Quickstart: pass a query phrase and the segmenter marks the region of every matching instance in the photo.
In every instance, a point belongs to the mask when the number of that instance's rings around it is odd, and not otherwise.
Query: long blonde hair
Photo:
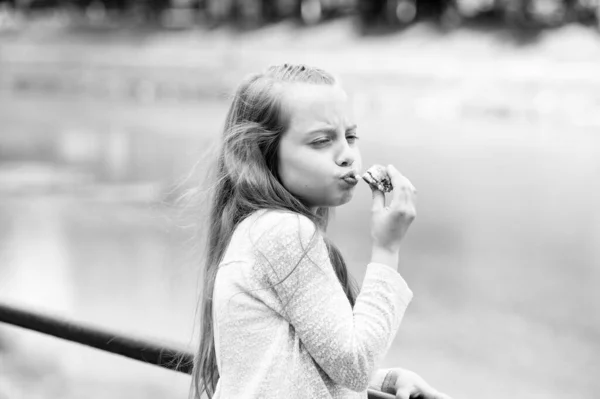
[[[201,312],[200,339],[198,350],[195,356],[192,374],[192,397],[199,399],[203,391],[212,399],[219,377],[216,361],[212,312],[212,302],[215,280],[219,264],[235,229],[249,214],[261,209],[270,209],[291,211],[309,218],[321,230],[325,232],[329,217],[329,208],[319,208],[315,214],[283,186],[278,174],[278,148],[281,137],[289,125],[289,121],[282,109],[281,98],[282,89],[286,83],[299,82],[313,84],[332,85],[336,83],[335,78],[325,71],[303,65],[283,65],[269,67],[266,71],[247,77],[237,88],[226,118],[220,150],[216,161],[214,181],[210,202],[202,293],[200,308]],[[341,252],[324,236],[332,265],[349,301],[353,307],[357,293],[356,285],[349,275]]]

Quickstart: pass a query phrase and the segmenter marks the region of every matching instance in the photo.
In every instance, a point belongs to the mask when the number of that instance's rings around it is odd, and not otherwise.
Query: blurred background
[[[196,347],[198,330],[195,316],[202,250],[193,225],[203,226],[202,215],[174,200],[188,189],[201,186],[210,148],[219,137],[229,98],[237,83],[247,74],[275,63],[298,62],[318,66],[339,75],[349,94],[357,120],[364,165],[394,163],[419,189],[418,217],[404,242],[400,271],[416,295],[382,367],[402,366],[416,371],[437,388],[457,398],[593,398],[600,389],[600,209],[600,0],[0,0],[0,300],[120,331]],[[0,398],[186,398],[190,377],[5,325],[0,325]],[[352,202],[337,210],[329,232],[342,251],[359,283],[370,255],[369,224],[370,191],[361,183]]]

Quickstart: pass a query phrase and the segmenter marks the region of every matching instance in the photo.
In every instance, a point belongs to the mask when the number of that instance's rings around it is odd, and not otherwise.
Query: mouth
[[[355,171],[351,171],[341,176],[341,179],[347,183],[348,184],[352,186],[356,185],[358,182],[358,180],[357,175]]]

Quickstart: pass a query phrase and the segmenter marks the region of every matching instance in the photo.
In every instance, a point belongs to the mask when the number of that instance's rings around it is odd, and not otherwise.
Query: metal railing
[[[0,322],[34,331],[81,344],[94,348],[179,372],[191,374],[193,363],[193,354],[182,345],[172,343],[167,345],[151,339],[136,337],[90,325],[61,316],[44,314],[40,312],[13,305],[0,303]],[[368,388],[368,399],[394,399],[395,396]]]

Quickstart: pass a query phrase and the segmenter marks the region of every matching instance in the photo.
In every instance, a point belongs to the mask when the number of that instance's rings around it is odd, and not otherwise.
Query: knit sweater
[[[213,297],[213,314],[217,363],[220,376],[214,399],[237,398],[308,398],[367,398],[367,390],[378,363],[389,349],[413,294],[399,273],[387,264],[368,263],[362,286],[353,308],[350,304],[331,264],[322,235],[308,218],[289,212],[270,210],[262,210],[252,214],[237,226],[217,271]]]

